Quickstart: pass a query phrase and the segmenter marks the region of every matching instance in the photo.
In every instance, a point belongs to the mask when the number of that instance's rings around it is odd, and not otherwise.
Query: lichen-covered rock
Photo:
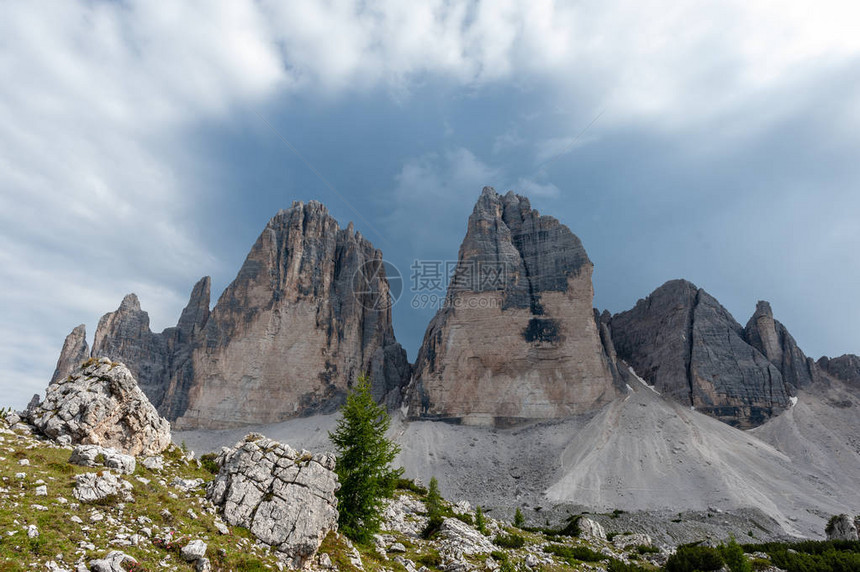
[[[93,467],[102,466],[120,471],[122,473],[129,474],[134,473],[136,466],[136,462],[134,456],[122,454],[110,447],[106,448],[98,445],[78,445],[73,450],[69,460],[70,463],[82,466]]]
[[[825,531],[827,540],[838,540],[857,541],[860,537],[858,534],[858,521],[846,514],[840,514],[832,518],[829,522]]]
[[[89,567],[91,572],[126,572],[128,565],[137,563],[136,559],[120,551],[111,551],[103,559],[93,560],[89,562]]]
[[[385,507],[382,514],[383,522],[382,528],[388,531],[397,532],[415,537],[420,537],[429,520],[426,514],[426,507],[421,501],[408,495],[400,494],[391,499],[387,499]]]
[[[467,424],[505,424],[534,419],[558,418],[594,409],[618,395],[593,314],[592,264],[578,238],[557,220],[532,210],[528,200],[511,192],[501,196],[487,186],[478,201],[469,220],[445,304],[431,321],[418,355],[409,400],[409,413],[412,418],[454,419]]]
[[[218,477],[208,485],[207,497],[222,511],[224,519],[230,524],[247,528],[261,541],[273,547],[290,559],[295,567],[301,567],[314,556],[326,534],[337,529],[337,502],[335,493],[339,487],[333,455],[294,451],[291,447],[255,434],[251,434],[231,449],[223,449],[215,461],[220,467]]]
[[[649,535],[641,533],[631,533],[629,534],[621,534],[614,537],[612,542],[616,549],[625,550],[632,547],[643,546],[652,546],[652,540]]]
[[[109,471],[101,471],[97,473],[83,473],[75,476],[76,483],[72,493],[76,499],[84,503],[94,502],[119,495],[123,489],[123,481]]]
[[[198,560],[204,557],[206,553],[207,547],[206,543],[198,539],[197,540],[193,540],[181,548],[180,554],[186,561],[190,562]]]
[[[437,534],[439,539],[440,551],[444,556],[456,560],[465,555],[488,554],[496,549],[495,545],[488,538],[472,527],[455,518],[445,518],[442,523]]]
[[[606,535],[605,530],[601,524],[591,519],[583,517],[577,521],[580,531],[580,537],[588,539],[595,539],[606,540],[607,536]]]
[[[170,424],[160,416],[141,390],[129,370],[122,364],[103,358],[87,362],[65,379],[48,386],[45,399],[36,405],[29,406],[26,414],[30,422],[41,432],[47,436],[56,439],[67,435],[75,444],[94,444],[115,449],[127,455],[150,455],[159,453],[168,447],[171,441]]]
[[[611,320],[612,337],[617,354],[634,368],[637,373],[660,392],[725,422],[744,428],[758,425],[788,407],[790,394],[779,369],[763,354],[747,342],[744,329],[718,301],[703,290],[684,280],[673,280],[660,287],[645,299],[639,300],[633,309],[614,315]]]

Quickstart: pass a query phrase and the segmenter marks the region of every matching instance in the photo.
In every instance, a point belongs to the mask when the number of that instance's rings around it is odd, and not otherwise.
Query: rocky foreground
[[[198,458],[174,444],[158,455],[136,457],[96,445],[60,444],[36,433],[14,413],[0,424],[0,570],[16,571],[32,570],[113,572],[155,570],[280,570],[298,568],[313,570],[393,570],[411,572],[437,570],[496,570],[513,564],[532,570],[548,568],[603,569],[611,562],[636,562],[650,570],[667,559],[668,550],[652,546],[650,538],[642,534],[607,536],[600,525],[587,519],[580,520],[581,538],[527,532],[488,517],[483,534],[475,528],[475,512],[467,502],[446,506],[448,516],[432,539],[421,538],[428,521],[422,487],[408,481],[387,504],[384,527],[372,546],[354,546],[337,532],[333,459],[328,455],[313,455],[253,434],[215,457]],[[598,560],[589,564],[574,562],[559,546],[579,549],[580,556]],[[563,556],[545,551],[550,547]]]

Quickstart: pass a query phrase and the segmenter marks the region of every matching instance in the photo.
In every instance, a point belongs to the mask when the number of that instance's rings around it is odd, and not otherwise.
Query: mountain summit
[[[553,217],[539,215],[526,198],[510,192],[503,196],[486,186],[469,219],[466,235],[460,248],[457,266],[444,304],[429,325],[418,356],[408,404],[410,417],[455,420],[469,424],[487,425],[563,417],[597,408],[617,396],[612,372],[598,332],[593,312],[592,264],[579,238]]]

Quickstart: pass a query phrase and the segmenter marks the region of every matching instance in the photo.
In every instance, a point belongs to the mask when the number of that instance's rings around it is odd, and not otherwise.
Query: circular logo
[[[403,278],[396,266],[385,260],[378,259],[367,261],[360,265],[354,274],[352,283],[353,295],[362,307],[373,310],[385,310],[391,308],[397,301],[403,292]]]

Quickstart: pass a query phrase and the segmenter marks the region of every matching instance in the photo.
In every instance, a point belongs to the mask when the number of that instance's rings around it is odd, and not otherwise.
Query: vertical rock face
[[[815,364],[811,358],[807,358],[797,345],[794,339],[787,330],[779,321],[775,320],[769,303],[765,301],[759,301],[754,314],[750,319],[745,328],[745,336],[747,341],[764,355],[779,369],[782,375],[784,382],[790,386],[790,393],[795,394],[796,390],[810,385],[815,377]]]
[[[860,388],[860,356],[852,354],[846,354],[835,358],[821,357],[816,365],[823,371],[831,376]]]
[[[178,427],[223,427],[280,421],[295,416],[334,410],[342,401],[349,385],[364,371],[371,376],[374,396],[392,406],[399,404],[401,387],[411,370],[404,350],[397,343],[392,329],[389,290],[380,252],[350,226],[342,230],[321,204],[311,200],[308,204],[298,203],[271,219],[251,250],[240,271],[210,313],[210,278],[202,278],[195,286],[176,326],[154,334],[150,329],[148,316],[133,293],[126,297],[117,311],[105,315],[99,322],[91,355],[125,362],[154,406]],[[58,373],[87,352],[83,329],[78,327],[68,338],[58,364]]]
[[[611,322],[612,336],[617,354],[633,366],[637,373],[663,393],[732,425],[746,428],[757,425],[788,407],[790,392],[779,368],[755,347],[747,342],[745,331],[717,301],[705,291],[684,280],[675,280],[666,283],[630,310],[613,316]]]
[[[617,395],[593,312],[592,265],[579,239],[557,220],[532,211],[528,200],[511,192],[502,197],[490,188],[485,188],[471,215],[444,306],[430,323],[418,356],[409,401],[409,414],[414,417],[450,419],[472,424],[493,424],[561,417],[595,408]]]
[[[408,378],[409,366],[403,349],[396,343],[392,328],[388,286],[380,252],[350,226],[342,230],[321,203],[312,201],[306,205],[299,203],[271,219],[251,250],[235,280],[226,289],[200,331],[192,357],[193,381],[188,390],[188,408],[177,415],[177,426],[217,426],[276,422],[298,415],[331,411],[341,403],[349,385],[364,371],[372,377],[375,397],[397,402],[402,379]],[[168,393],[183,393],[170,387]]]
[[[85,325],[81,324],[73,329],[71,333],[66,337],[55,371],[51,379],[51,384],[64,380],[85,361],[89,356],[89,349],[86,339],[86,332]]]

